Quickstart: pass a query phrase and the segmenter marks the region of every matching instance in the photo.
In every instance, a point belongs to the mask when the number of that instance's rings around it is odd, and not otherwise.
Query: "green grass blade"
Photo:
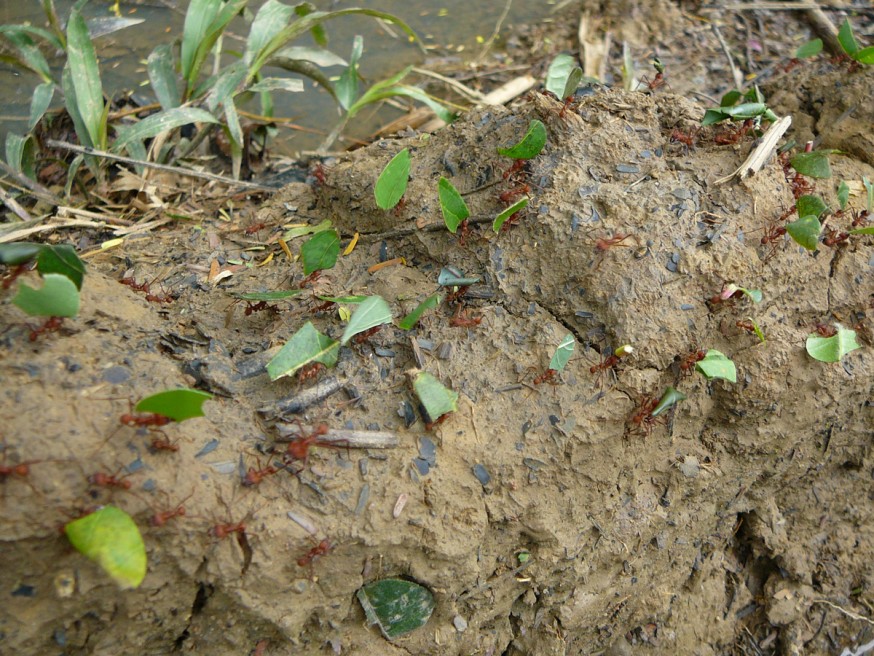
[[[154,137],[161,133],[192,123],[218,123],[217,119],[207,111],[199,108],[189,107],[179,107],[154,114],[134,125],[119,131],[118,136],[112,148],[113,152],[118,152],[125,148],[131,143]]]
[[[169,44],[161,44],[155,48],[149,56],[147,62],[147,71],[152,88],[163,109],[167,110],[177,107],[181,104],[181,95],[178,88],[173,62],[172,50]]]
[[[76,98],[76,104],[83,123],[90,137],[91,145],[101,147],[105,146],[105,136],[100,133],[101,120],[104,110],[103,93],[96,53],[88,32],[88,28],[79,10],[87,0],[80,0],[73,8],[67,24],[67,61]]]

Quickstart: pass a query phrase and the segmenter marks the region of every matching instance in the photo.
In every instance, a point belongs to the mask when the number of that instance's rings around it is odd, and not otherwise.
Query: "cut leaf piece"
[[[71,544],[81,553],[90,559],[95,561],[123,588],[136,588],[141,584],[146,574],[147,560],[144,542],[137,526],[129,515],[115,506],[108,505],[86,516],[66,524],[64,530]]]
[[[403,330],[411,330],[415,325],[423,313],[429,309],[437,307],[442,301],[443,297],[439,294],[433,294],[420,304],[411,312],[398,322],[398,326]]]
[[[719,351],[714,349],[709,349],[704,359],[696,363],[696,370],[703,375],[709,380],[716,378],[720,378],[736,383],[736,367],[732,360]]]
[[[282,300],[296,296],[304,292],[296,288],[291,290],[278,290],[266,292],[250,292],[242,293],[233,291],[230,295],[238,299],[248,301],[256,301],[254,302],[264,301],[268,302]]]
[[[804,248],[811,251],[816,250],[821,229],[821,224],[816,216],[811,215],[809,216],[803,216],[797,220],[786,225],[786,229],[791,238]]]
[[[823,43],[822,39],[817,38],[802,44],[796,51],[794,56],[798,59],[802,59],[812,57],[820,53],[823,48]]]
[[[475,277],[465,276],[462,271],[454,267],[443,267],[438,276],[438,285],[443,286],[469,286],[480,281],[481,278],[477,276]]]
[[[78,314],[80,303],[80,297],[76,285],[67,276],[55,273],[43,275],[43,284],[41,288],[35,289],[28,286],[23,282],[20,283],[17,295],[12,299],[13,304],[29,315],[36,316],[74,317]]]
[[[425,587],[410,581],[399,579],[385,579],[367,584],[358,590],[356,595],[363,608],[369,623],[378,625],[384,637],[391,640],[411,632],[426,624],[434,609],[435,604],[433,594]]]
[[[276,380],[284,376],[291,375],[303,366],[312,362],[318,362],[329,368],[335,365],[338,357],[339,343],[322,334],[308,320],[268,363],[266,368],[271,380]]]
[[[390,160],[381,173],[374,187],[374,194],[377,205],[380,209],[389,210],[396,206],[405,193],[408,183],[410,168],[410,156],[408,148],[404,148]]]
[[[841,210],[845,210],[849,199],[849,194],[850,190],[848,185],[846,181],[842,180],[839,185],[837,191],[837,197],[839,204]]]
[[[547,139],[547,131],[543,123],[536,119],[531,121],[527,132],[521,141],[514,145],[508,148],[498,148],[497,150],[500,155],[514,159],[531,159],[539,155],[546,143]]]
[[[870,235],[874,235],[874,226],[868,226],[870,227],[851,229],[848,234],[857,234]]]
[[[354,295],[335,297],[318,295],[319,300],[334,302],[335,303],[358,304],[369,298],[368,296]]]
[[[380,325],[386,324],[392,322],[392,317],[391,310],[387,302],[379,296],[371,296],[362,302],[352,316],[341,338],[341,344],[345,345],[355,335]]]
[[[138,412],[155,413],[169,418],[174,421],[179,422],[192,418],[204,416],[202,408],[204,402],[213,398],[212,394],[199,390],[184,388],[167,390],[145,397],[136,404],[135,409]]]
[[[0,244],[0,263],[9,266],[15,266],[29,262],[35,259],[46,246],[42,244],[26,242],[12,242],[14,243]]]
[[[845,18],[838,32],[838,40],[845,53],[851,57],[853,57],[859,49],[860,47],[855,38],[848,18]]]
[[[809,335],[806,341],[806,351],[815,360],[832,363],[840,361],[843,356],[852,351],[861,348],[856,339],[856,332],[836,324],[837,332],[833,337],[821,337],[816,334]]]
[[[421,370],[415,377],[413,383],[414,390],[421,403],[426,415],[426,423],[430,425],[439,421],[444,415],[457,410],[458,393],[444,386],[430,373]]]
[[[823,179],[832,177],[828,155],[834,153],[840,153],[841,151],[833,149],[825,149],[799,153],[792,157],[790,161],[791,166],[799,173],[810,177]]]
[[[512,216],[526,207],[529,201],[529,198],[523,198],[512,205],[500,213],[495,219],[493,223],[493,229],[496,233],[499,232],[504,223]]]
[[[331,269],[336,263],[340,250],[340,242],[338,233],[334,230],[326,230],[316,234],[301,246],[301,255],[303,262],[304,274],[308,276],[316,271]]]
[[[469,217],[470,213],[468,208],[463,198],[454,186],[448,179],[441,177],[438,184],[438,192],[439,200],[445,224],[451,233],[455,234],[460,224]]]
[[[43,275],[55,273],[67,276],[76,286],[80,291],[86,267],[71,245],[63,244],[44,248],[39,254],[37,262],[37,270]]]
[[[545,89],[553,94],[561,100],[573,95],[583,77],[583,72],[581,68],[576,65],[576,59],[570,55],[564,54],[558,54],[550,65],[547,74],[545,84]]]
[[[575,340],[572,334],[568,333],[559,345],[552,357],[549,364],[549,368],[559,373],[564,369],[574,351],[575,345]]]
[[[804,217],[812,215],[818,217],[829,208],[821,197],[816,195],[804,195],[797,199],[796,206],[797,212],[799,217]]]
[[[687,396],[670,385],[664,393],[656,407],[652,411],[651,416],[655,417],[666,411],[677,403],[687,398]]]

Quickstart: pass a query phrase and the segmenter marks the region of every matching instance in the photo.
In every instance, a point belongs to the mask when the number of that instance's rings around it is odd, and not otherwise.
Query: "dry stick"
[[[99,157],[133,165],[137,165],[185,176],[208,180],[236,187],[240,187],[265,192],[276,192],[277,188],[262,185],[233,179],[209,173],[199,172],[184,168],[171,166],[138,160],[91,148],[54,140],[47,140],[47,145],[81,154]]]
[[[874,626],[874,621],[866,617],[851,611],[845,609],[825,599],[815,599],[812,603],[819,604],[823,604],[837,610],[847,616],[855,620],[862,621]]]
[[[15,180],[21,185],[29,190],[34,197],[54,205],[59,205],[63,202],[46,187],[32,180],[23,174],[15,170],[2,161],[0,161],[0,170]]]
[[[351,448],[372,449],[386,449],[399,447],[400,441],[399,437],[396,433],[388,431],[355,430],[345,429],[330,429],[325,435],[319,436],[318,441],[322,444],[332,444]],[[314,427],[300,426],[296,424],[276,424],[280,436],[276,441],[281,442],[289,442],[301,438],[301,429],[305,433]]]
[[[9,195],[7,191],[0,185],[0,201],[4,204],[17,216],[24,221],[31,221],[32,219],[27,211]]]
[[[743,88],[743,74],[736,68],[731,52],[720,31],[718,25],[714,22],[711,26],[714,33],[722,49],[728,60],[735,85],[736,88]]]
[[[299,413],[320,402],[342,389],[344,383],[332,376],[320,381],[315,385],[299,393],[281,400],[277,404],[261,408],[259,412],[266,415],[273,416],[284,414],[294,414]]]
[[[480,64],[484,59],[487,54],[498,37],[503,23],[507,17],[512,5],[513,0],[507,0],[503,11],[496,24],[493,32],[484,45],[480,53],[476,59],[474,64]]]
[[[838,39],[838,31],[825,13],[816,5],[805,10],[805,16],[815,31],[822,39],[827,49],[834,55],[840,55],[845,53]]]
[[[722,184],[736,177],[742,179],[759,171],[777,148],[777,143],[792,123],[791,116],[786,115],[773,124],[763,136],[760,144],[747,158],[737,170],[722,178],[715,180],[715,184]]]

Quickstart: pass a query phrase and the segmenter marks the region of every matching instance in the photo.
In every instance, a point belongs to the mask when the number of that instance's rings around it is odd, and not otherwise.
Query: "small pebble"
[[[453,624],[458,632],[463,632],[467,629],[468,625],[467,621],[462,617],[460,615],[456,615],[453,619]]]
[[[420,439],[419,452],[419,457],[432,465],[436,465],[436,444],[428,437],[423,437]]]
[[[219,445],[219,439],[212,439],[199,451],[195,454],[195,458],[199,458],[208,454],[215,450]]]
[[[489,473],[485,467],[481,464],[476,464],[473,468],[473,472],[475,476],[484,488],[490,483],[491,477]]]
[[[679,308],[683,311],[688,311],[693,310],[695,306],[691,304],[681,304]]]
[[[424,338],[417,338],[417,342],[420,348],[427,351],[431,351],[435,348],[435,344],[432,340]]]
[[[622,173],[634,174],[640,172],[640,168],[636,165],[620,164],[616,166],[617,172]]]
[[[127,367],[119,366],[112,366],[103,371],[102,378],[103,381],[111,384],[119,384],[128,381],[131,376],[131,372]]]
[[[453,347],[452,343],[448,342],[443,342],[438,348],[437,355],[438,359],[444,360],[448,360],[451,356],[453,351]]]
[[[401,514],[407,502],[408,498],[408,494],[400,494],[396,502],[392,512],[393,518],[397,519]]]

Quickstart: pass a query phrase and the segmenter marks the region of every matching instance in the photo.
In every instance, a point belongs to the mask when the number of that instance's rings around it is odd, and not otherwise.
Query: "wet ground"
[[[8,476],[3,485],[2,589],[8,597],[0,621],[3,649],[16,653],[248,653],[262,644],[264,654],[677,654],[837,654],[870,643],[872,504],[874,238],[866,236],[810,254],[788,240],[761,241],[794,198],[777,159],[745,181],[715,182],[738,167],[754,143],[717,144],[718,128],[701,130],[690,147],[670,139],[676,129],[690,134],[707,106],[662,88],[650,93],[593,89],[562,117],[560,104],[538,94],[511,108],[478,109],[439,133],[386,139],[324,166],[324,184],[293,184],[268,199],[198,202],[192,218],[127,238],[122,247],[89,256],[81,316],[32,344],[25,318],[6,301],[2,315],[5,464],[34,460],[26,480]],[[464,302],[474,325],[453,327],[450,306],[427,313],[413,332],[386,325],[366,343],[342,349],[337,367],[313,380],[269,379],[263,366],[307,319],[335,338],[344,327],[335,309],[320,311],[310,293],[249,314],[230,293],[295,288],[304,276],[276,242],[287,228],[329,219],[356,248],[310,288],[318,294],[380,294],[399,318],[436,290],[439,269],[451,265],[480,278]],[[870,138],[872,74],[821,61],[770,78],[764,90],[778,116],[791,113],[799,143],[813,136],[848,153],[831,159],[835,178],[814,183],[832,205],[837,181],[873,178]],[[85,509],[110,501],[130,512],[144,530],[150,572],[139,590],[122,592],[58,534],[58,527]],[[391,575],[411,578],[434,591],[437,607],[427,626],[391,644],[366,625],[354,593],[364,583]],[[241,486],[241,469],[263,468],[297,419],[308,426],[391,432],[400,443],[392,449],[314,448],[297,476],[283,471],[252,487]],[[130,399],[184,384],[210,390],[205,417],[166,427],[179,452],[150,450],[154,434],[118,425]],[[460,394],[459,409],[430,432],[418,416],[405,372],[422,367]],[[397,213],[378,211],[372,198],[375,173],[404,146],[414,160],[405,207]],[[854,325],[864,346],[834,365],[815,362],[803,350],[806,336],[821,322]],[[510,163],[495,150],[519,140],[533,117],[547,124],[548,145],[516,182],[502,178]],[[475,222],[464,242],[444,230],[435,188],[441,175],[466,194]],[[688,375],[684,366],[698,349],[719,349],[738,365],[737,384]],[[525,183],[533,198],[517,225],[496,236],[487,223],[504,205],[499,195]],[[663,421],[635,423],[640,406],[671,385],[688,396]],[[576,355],[553,383],[534,384],[567,333],[576,337]],[[728,282],[763,291],[763,302],[711,300]],[[96,470],[128,476],[131,490],[94,489],[85,479]],[[174,298],[158,304],[117,281],[129,275]],[[300,414],[276,414],[284,400],[322,390]],[[656,7],[686,37],[697,27],[667,5]],[[616,367],[602,366],[611,350],[625,343],[636,349]],[[326,538],[333,548],[307,566],[296,562]],[[149,518],[182,505],[187,512],[155,528]],[[232,523],[246,529],[219,540],[209,530]],[[764,344],[738,324],[751,319],[763,328]],[[80,233],[87,254],[105,235]],[[370,272],[373,265],[398,257],[405,261]],[[692,82],[678,74],[674,92]]]

